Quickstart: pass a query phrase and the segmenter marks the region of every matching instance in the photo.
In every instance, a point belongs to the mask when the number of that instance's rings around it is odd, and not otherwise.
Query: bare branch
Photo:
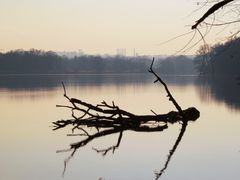
[[[182,110],[181,108],[173,97],[168,88],[166,84],[153,70],[154,58],[153,58],[149,71],[151,73],[156,77],[156,81],[155,79],[154,83],[159,82],[163,85],[167,93],[167,97],[169,97],[169,100],[172,101],[172,102],[180,114],[182,114]]]
[[[229,3],[235,0],[223,0],[219,2],[212,6],[200,19],[196,21],[196,22],[192,27],[192,29],[196,29],[198,25],[202,22],[208,17],[216,11],[224,6]]]
[[[238,20],[231,21],[227,22],[217,23],[210,23],[204,22],[204,24],[212,26],[218,26],[227,25],[231,24],[238,23],[240,22],[239,18]]]

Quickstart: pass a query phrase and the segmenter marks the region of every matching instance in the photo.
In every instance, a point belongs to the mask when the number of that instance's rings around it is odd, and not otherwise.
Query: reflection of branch
[[[113,134],[118,133],[120,133],[119,136],[117,144],[108,148],[100,150],[99,150],[95,148],[92,149],[99,153],[100,153],[104,156],[111,150],[113,150],[113,154],[115,152],[116,148],[118,148],[120,144],[122,137],[122,135],[123,131],[130,130],[138,132],[158,132],[163,131],[163,130],[168,128],[167,124],[163,125],[156,125],[156,127],[141,126],[137,127],[116,127],[104,130],[103,130],[92,135],[86,135],[89,136],[85,139],[84,139],[81,141],[71,144],[69,149],[65,150],[61,150],[57,151],[58,153],[72,151],[68,158],[66,158],[64,162],[64,165],[63,176],[66,170],[67,164],[74,155],[78,149],[82,147],[87,145],[88,143],[97,138],[102,137]]]
[[[72,152],[69,157],[65,159],[64,163],[64,167],[63,174],[64,175],[66,168],[67,164],[74,155],[76,153],[77,149],[78,149],[86,145],[94,139],[116,133],[121,132],[124,130],[120,128],[113,128],[115,129],[110,129],[104,130],[100,132],[98,132],[93,135],[87,135],[89,136],[85,139],[79,142],[78,142],[71,144],[69,149],[65,150],[61,150],[57,151],[58,153],[63,152],[72,151]]]
[[[156,173],[156,180],[158,180],[167,168],[170,161],[172,157],[180,142],[185,132],[187,126],[187,122],[183,122],[181,130],[177,139],[172,149],[170,150],[163,168],[161,169],[159,173]]]
[[[114,153],[116,148],[118,148],[120,144],[122,137],[123,131],[120,131],[120,133],[118,139],[117,144],[105,149],[101,149],[101,150],[94,148],[92,149],[94,150],[98,153],[102,153],[103,156],[105,156],[111,149],[113,154]]]

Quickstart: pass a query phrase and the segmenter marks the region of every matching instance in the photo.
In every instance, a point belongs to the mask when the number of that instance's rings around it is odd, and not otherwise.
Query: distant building
[[[117,48],[116,52],[117,54],[117,56],[126,56],[126,49],[124,48]]]
[[[62,51],[56,52],[57,54],[61,56],[65,56],[69,58],[71,58],[79,56],[83,56],[84,54],[83,50],[81,49],[77,50],[79,51]]]

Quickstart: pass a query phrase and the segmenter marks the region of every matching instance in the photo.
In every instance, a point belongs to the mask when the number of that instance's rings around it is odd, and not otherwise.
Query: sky
[[[133,55],[134,51],[140,55],[172,55],[182,48],[191,39],[193,32],[187,35],[165,44],[162,43],[177,36],[191,31],[191,27],[194,23],[207,8],[194,12],[198,8],[196,0],[173,0],[169,1],[155,0],[40,0],[0,0],[0,20],[1,24],[0,33],[0,49],[2,52],[17,49],[22,49],[27,50],[32,48],[45,50],[60,51],[76,51],[81,50],[85,53],[90,54],[116,54],[116,49],[121,48],[126,49],[126,55]],[[196,49],[194,49],[185,53],[193,54]]]

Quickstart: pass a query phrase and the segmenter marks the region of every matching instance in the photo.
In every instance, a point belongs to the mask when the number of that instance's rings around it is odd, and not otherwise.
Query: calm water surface
[[[67,104],[67,100],[63,96],[63,90],[61,86],[61,81],[65,82],[68,95],[95,104],[105,101],[109,102],[113,101],[120,107],[136,114],[151,114],[151,109],[160,114],[175,110],[173,106],[167,99],[162,85],[152,83],[153,79],[150,73],[141,75],[36,75],[0,76],[0,136],[1,158],[0,179],[5,180],[59,180],[63,179],[70,180],[82,179],[87,180],[101,179],[112,180],[130,180],[134,179],[147,180],[155,179],[155,172],[159,172],[163,167],[169,153],[172,148],[181,128],[180,124],[174,124],[162,132],[146,133],[139,133],[130,131],[124,132],[120,146],[114,154],[110,153],[104,157],[92,150],[92,146],[99,149],[116,144],[118,136],[114,135],[97,139],[77,151],[75,155],[68,164],[64,177],[62,175],[65,160],[71,152],[57,153],[56,150],[67,149],[71,143],[80,141],[81,137],[70,137],[65,135],[72,132],[70,128],[52,132],[51,122],[61,119],[70,118],[71,113],[68,109],[56,108],[56,104]],[[175,77],[162,77],[168,84],[170,89],[182,108],[193,106],[200,110],[202,116],[195,122],[189,123],[185,133],[166,170],[161,179],[168,180],[213,180],[240,179],[240,87],[238,79],[210,78],[198,78],[193,76]]]

